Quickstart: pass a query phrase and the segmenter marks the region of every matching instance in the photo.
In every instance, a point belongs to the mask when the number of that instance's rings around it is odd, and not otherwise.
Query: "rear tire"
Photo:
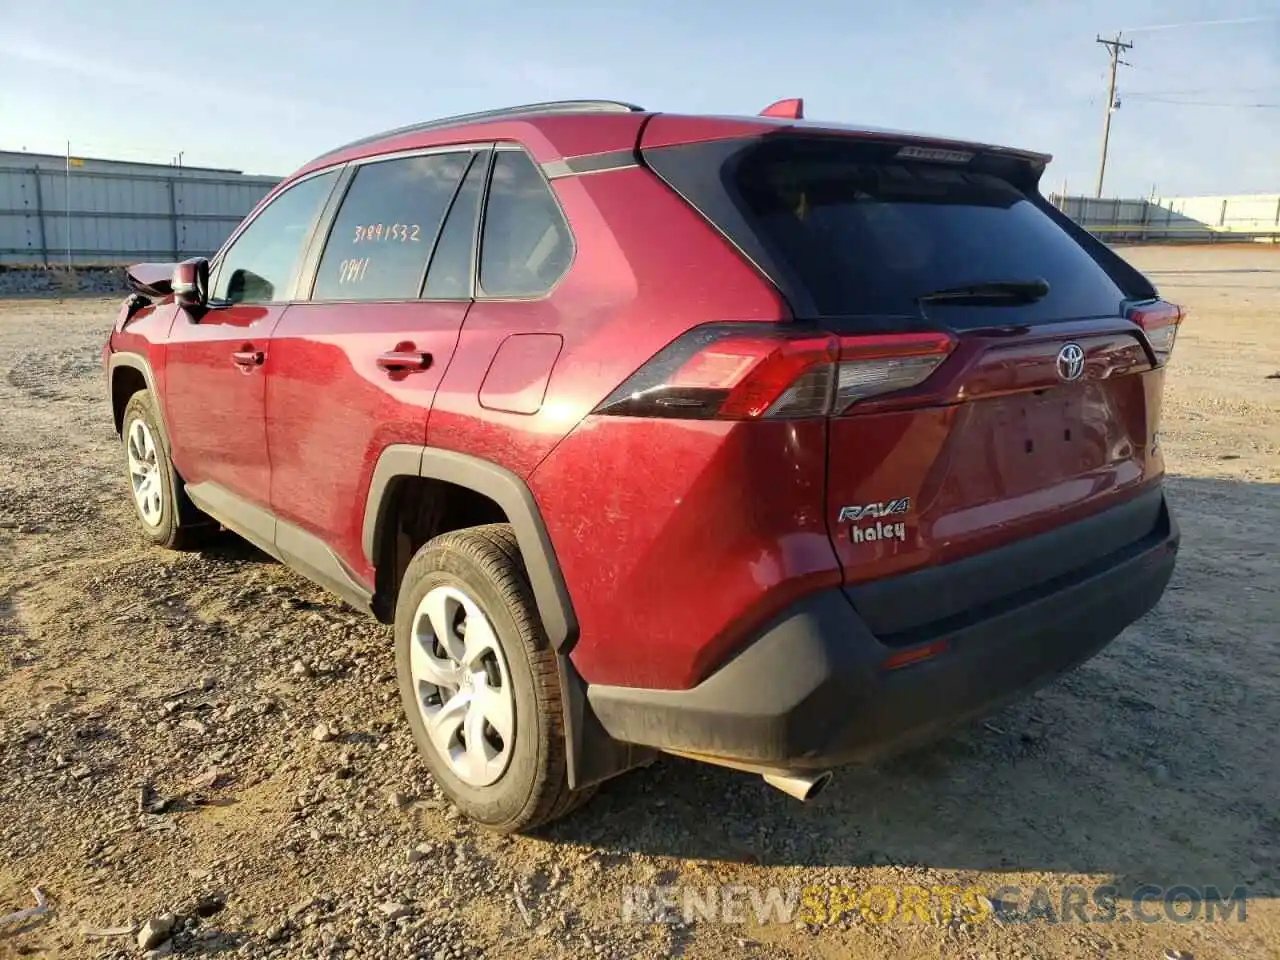
[[[127,473],[134,508],[144,535],[155,544],[177,550],[193,549],[206,543],[217,533],[218,525],[191,503],[170,460],[168,440],[162,428],[150,390],[140,390],[131,396],[125,408],[121,436],[125,454]]]
[[[504,833],[527,831],[560,817],[587,800],[593,791],[573,791],[568,787],[566,742],[557,663],[539,619],[514,533],[508,524],[490,524],[448,533],[431,540],[416,553],[405,573],[398,596],[395,624],[396,663],[401,697],[415,741],[439,787],[465,815],[493,831]]]

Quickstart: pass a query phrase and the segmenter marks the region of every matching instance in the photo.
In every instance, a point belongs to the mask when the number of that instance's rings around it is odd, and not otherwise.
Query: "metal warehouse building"
[[[169,261],[214,253],[231,231],[280,178],[248,175],[233,170],[186,167],[0,151],[0,264],[13,266],[110,265],[149,261]]]

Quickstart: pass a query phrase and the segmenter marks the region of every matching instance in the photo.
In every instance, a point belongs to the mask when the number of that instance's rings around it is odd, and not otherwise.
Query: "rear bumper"
[[[763,769],[819,770],[897,753],[1038,688],[1092,656],[1159,601],[1174,569],[1179,530],[1159,491],[1156,525],[1146,534],[1091,564],[958,617],[949,617],[935,630],[912,631],[910,645],[888,644],[873,634],[842,589],[832,588],[807,596],[769,624],[735,657],[700,684],[688,690],[654,690],[594,685],[586,695],[600,724],[615,740]],[[948,647],[942,654],[909,666],[885,670],[885,659],[945,638]],[[1028,553],[1026,541],[983,555],[992,569]],[[931,591],[937,590],[942,567],[910,574]],[[1045,550],[1053,550],[1054,534],[1039,537]]]

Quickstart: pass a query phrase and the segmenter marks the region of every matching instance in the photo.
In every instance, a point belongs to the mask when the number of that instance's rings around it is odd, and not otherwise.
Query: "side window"
[[[448,214],[428,270],[423,297],[430,299],[463,299],[471,296],[476,223],[485,179],[488,170],[489,152],[477,155]]]
[[[521,151],[502,151],[496,154],[487,204],[481,249],[480,286],[485,297],[528,297],[545,293],[560,279],[572,260],[573,248],[569,230],[548,185],[530,158]]]
[[[471,152],[455,152],[378,161],[359,167],[338,212],[319,264],[311,300],[383,300],[414,299],[419,295],[427,262],[449,205],[472,158]]]
[[[247,226],[220,260],[210,299],[227,303],[267,303],[287,298],[290,293],[289,285],[316,215],[331,191],[338,172],[331,171],[302,181],[282,192]]]

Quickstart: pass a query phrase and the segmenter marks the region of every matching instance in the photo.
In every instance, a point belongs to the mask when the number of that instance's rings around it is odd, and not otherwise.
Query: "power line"
[[[1163,90],[1131,91],[1124,95],[1128,97],[1149,96],[1191,96],[1207,94],[1246,93],[1269,92],[1275,90],[1280,90],[1280,86],[1274,85],[1255,87],[1235,87],[1205,88],[1190,90]]]
[[[1273,16],[1226,19],[1191,21],[1127,28],[1118,33],[1150,32],[1189,27],[1240,25],[1280,22],[1280,17]]]
[[[1105,108],[1104,125],[1096,190],[1096,197],[1102,198],[1112,115],[1116,107],[1116,98],[1115,94],[1117,67],[1122,62],[1119,58],[1122,51],[1132,49],[1134,44],[1121,41],[1122,35],[1119,31],[1113,39],[1108,39],[1098,36],[1096,42],[1107,48],[1110,58],[1108,93]]]
[[[1179,99],[1175,99],[1137,94],[1125,94],[1126,98],[1135,99],[1145,103],[1159,103],[1183,106],[1197,106],[1254,109],[1275,109],[1280,108],[1280,103],[1236,103]]]

